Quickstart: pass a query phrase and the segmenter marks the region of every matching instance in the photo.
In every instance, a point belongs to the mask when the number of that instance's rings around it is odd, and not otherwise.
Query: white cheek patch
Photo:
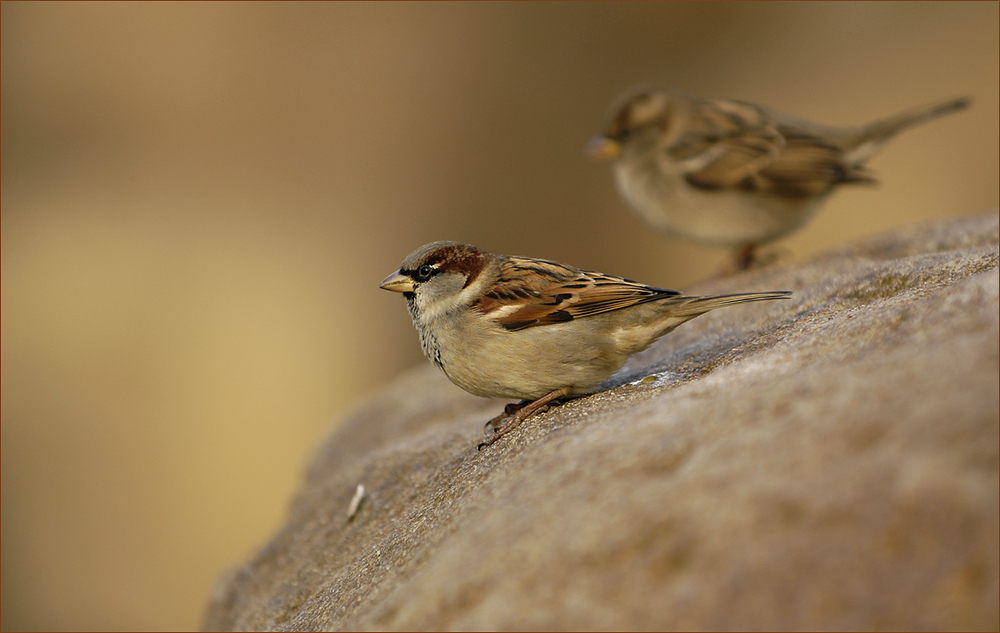
[[[437,317],[442,307],[439,301],[430,300],[418,290],[416,297],[416,303],[419,309],[420,316],[423,321],[430,321]]]
[[[433,320],[455,310],[466,299],[466,294],[469,289],[465,289],[458,293],[454,293],[448,286],[457,289],[461,283],[458,279],[452,280],[441,277],[435,278],[419,286],[416,293],[417,303],[420,308],[422,317],[426,321]]]

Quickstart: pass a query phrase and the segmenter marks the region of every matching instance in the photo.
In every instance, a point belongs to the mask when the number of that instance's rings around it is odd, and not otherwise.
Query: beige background
[[[970,93],[974,109],[908,132],[872,161],[883,184],[840,191],[811,224],[780,246],[792,260],[903,223],[978,211],[998,204],[998,3],[662,4],[33,4],[4,2],[2,12],[2,620],[3,629],[195,628],[216,576],[260,546],[279,525],[310,452],[343,413],[421,356],[401,298],[376,287],[411,249],[434,239],[461,239],[501,252],[552,258],[680,290],[712,272],[725,258],[723,251],[691,246],[650,233],[617,199],[607,165],[589,163],[581,153],[617,92],[639,81],[657,81],[698,95],[739,97],[832,123],[858,123],[939,98]]]

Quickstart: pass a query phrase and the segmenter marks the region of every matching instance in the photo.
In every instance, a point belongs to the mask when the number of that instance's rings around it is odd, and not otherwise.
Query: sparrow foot
[[[493,426],[494,434],[478,445],[477,450],[492,444],[502,437],[515,429],[526,419],[534,414],[546,411],[553,401],[568,394],[569,388],[559,388],[530,403],[525,401],[515,404],[507,404],[503,414],[487,422],[486,427]],[[507,422],[501,426],[496,426],[503,417],[510,417]]]
[[[752,244],[743,247],[733,252],[732,257],[717,273],[717,277],[726,277],[750,270],[763,268],[777,263],[788,257],[787,249],[771,249],[761,254],[756,245]]]
[[[510,403],[505,406],[503,413],[486,422],[484,426],[484,432],[488,432],[491,431],[495,433],[500,427],[500,422],[507,418],[516,414],[519,410],[531,403],[527,400],[523,400],[518,403]]]

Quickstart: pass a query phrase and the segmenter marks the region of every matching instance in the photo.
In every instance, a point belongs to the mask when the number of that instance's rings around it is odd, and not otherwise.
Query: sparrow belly
[[[668,177],[619,168],[616,171],[616,182],[622,196],[636,212],[652,226],[665,233],[716,246],[737,247],[749,244],[761,244],[777,239],[796,229],[809,219],[823,201],[823,197],[793,197],[730,189],[720,190],[702,189],[690,185],[679,176]]]
[[[458,347],[442,346],[451,349],[462,349],[462,354],[440,354],[441,367],[452,382],[467,391],[479,396],[532,400],[564,387],[570,388],[570,393],[584,393],[605,380],[625,363],[629,355],[615,348],[612,338],[591,334],[580,328],[579,321],[508,331],[497,325],[464,333]]]

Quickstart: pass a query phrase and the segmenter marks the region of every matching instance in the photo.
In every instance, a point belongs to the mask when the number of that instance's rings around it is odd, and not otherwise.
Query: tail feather
[[[697,297],[678,297],[678,299],[687,299],[687,301],[676,306],[673,316],[678,317],[688,316],[692,317],[700,315],[715,309],[745,303],[768,300],[787,299],[791,297],[791,291],[770,291],[764,292],[735,294]]]
[[[859,165],[870,158],[885,142],[901,131],[929,120],[969,107],[972,98],[961,97],[917,107],[863,126],[853,138],[843,146],[848,150],[846,158],[848,164]]]

